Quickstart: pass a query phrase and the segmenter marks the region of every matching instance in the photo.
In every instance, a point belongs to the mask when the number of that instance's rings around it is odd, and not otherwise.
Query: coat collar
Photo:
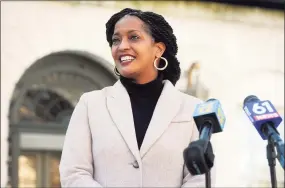
[[[139,163],[141,160],[149,150],[152,146],[159,138],[167,128],[171,122],[171,121],[177,114],[182,103],[182,98],[180,93],[173,85],[169,80],[163,80],[164,86],[161,94],[156,106],[151,120],[142,144],[140,151],[139,150],[137,144],[135,129],[130,99],[127,91],[120,81],[117,81],[114,86],[110,87],[107,99],[107,107],[113,120],[125,141],[131,151]]]

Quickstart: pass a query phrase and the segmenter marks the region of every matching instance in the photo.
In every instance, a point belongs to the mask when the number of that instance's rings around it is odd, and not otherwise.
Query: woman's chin
[[[129,78],[133,78],[135,76],[135,72],[134,71],[126,70],[121,70],[120,73],[123,77]]]

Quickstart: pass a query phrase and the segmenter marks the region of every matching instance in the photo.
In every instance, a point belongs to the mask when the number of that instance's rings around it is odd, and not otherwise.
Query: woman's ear
[[[155,44],[157,48],[156,52],[155,56],[156,54],[156,57],[161,57],[164,52],[166,49],[166,47],[164,43],[160,42],[159,42]]]

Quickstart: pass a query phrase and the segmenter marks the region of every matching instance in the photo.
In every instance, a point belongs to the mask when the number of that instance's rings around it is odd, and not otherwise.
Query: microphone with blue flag
[[[184,150],[183,155],[186,167],[192,175],[206,174],[206,188],[211,186],[209,173],[214,164],[214,158],[215,158],[210,140],[212,134],[215,133],[222,132],[224,127],[226,118],[222,109],[219,101],[215,99],[209,99],[204,103],[198,104],[195,109],[193,114],[193,118],[199,131],[200,135],[198,140],[190,143],[188,147]]]
[[[220,103],[218,100],[214,99],[209,99],[204,103],[197,105],[193,115],[194,120],[200,133],[200,139],[209,140],[210,140],[211,134],[214,133],[222,132],[223,131],[226,119]]]
[[[280,137],[278,130],[277,132],[277,127],[279,126],[282,121],[282,119],[279,114],[276,110],[272,103],[268,100],[260,101],[257,96],[251,95],[247,97],[246,97],[244,101],[244,104],[243,108],[246,114],[256,129],[263,140],[267,140],[272,141],[277,151],[277,158],[283,169],[284,169],[284,143]]]

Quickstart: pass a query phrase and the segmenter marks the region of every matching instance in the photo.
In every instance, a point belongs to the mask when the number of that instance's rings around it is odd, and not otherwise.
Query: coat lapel
[[[135,129],[134,125],[133,116],[130,99],[128,94],[126,90],[119,80],[117,81],[113,87],[110,87],[110,95],[107,96],[107,106],[111,116],[122,136],[132,153],[135,157],[139,164],[141,163],[141,159],[138,148],[137,143]]]
[[[142,159],[148,151],[152,146],[159,138],[167,128],[171,122],[178,112],[182,103],[182,99],[180,95],[179,96],[179,91],[174,87],[170,81],[166,80],[164,82],[164,87],[156,106],[151,120],[145,136],[140,150],[140,155]]]

